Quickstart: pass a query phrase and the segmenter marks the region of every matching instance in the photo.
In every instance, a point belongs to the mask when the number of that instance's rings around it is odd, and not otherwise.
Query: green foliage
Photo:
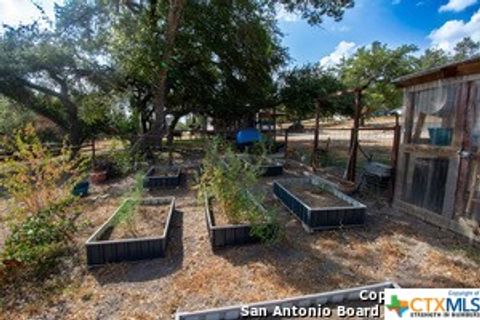
[[[15,132],[18,128],[24,127],[30,122],[34,121],[34,113],[24,110],[19,110],[11,103],[7,99],[0,96],[0,135],[14,136]]]
[[[415,67],[415,59],[410,55],[418,49],[412,45],[404,45],[391,49],[385,44],[378,42],[373,42],[370,46],[359,48],[352,57],[343,60],[339,67],[340,75],[343,83],[349,88],[359,88],[366,87],[364,94],[364,104],[368,109],[368,113],[379,110],[387,110],[398,108],[402,102],[402,97],[401,93],[391,81],[403,75],[413,72]]]
[[[332,17],[336,22],[342,19],[345,9],[351,8],[355,5],[353,0],[332,1],[316,0],[265,0],[264,3],[274,9],[282,8],[288,12],[299,15],[311,25],[320,25],[323,21],[323,16]]]
[[[8,193],[14,200],[16,204],[16,209],[10,212],[6,218],[14,224],[22,223],[27,218],[57,203],[62,203],[65,199],[69,198],[73,185],[79,181],[85,173],[86,161],[81,157],[73,161],[71,155],[71,150],[66,147],[62,148],[58,155],[54,155],[48,148],[43,145],[34,130],[33,126],[29,125],[25,129],[18,132],[15,137],[14,145],[10,146],[10,150],[15,150],[14,155],[5,161],[6,174],[0,177],[0,181]]]
[[[6,269],[6,273],[10,276],[18,271],[25,272],[30,272],[37,276],[49,271],[68,250],[68,243],[69,237],[76,229],[72,221],[63,217],[59,218],[59,211],[65,210],[71,204],[71,200],[66,202],[44,209],[35,215],[28,217],[24,223],[14,226],[9,236],[6,240],[3,250],[0,255],[1,264],[0,269]],[[20,270],[14,270],[20,267]]]
[[[416,63],[416,68],[419,70],[424,70],[443,65],[449,62],[450,58],[448,54],[444,50],[440,49],[431,48],[426,50],[417,60]]]
[[[126,201],[122,205],[117,213],[113,218],[112,223],[114,226],[118,226],[120,224],[125,224],[128,228],[133,229],[134,227],[132,223],[133,221],[133,217],[139,204],[141,203],[141,199],[144,191],[143,182],[144,177],[145,173],[141,172],[137,172],[135,176],[135,181],[133,189],[126,197]]]
[[[290,118],[294,120],[304,119],[313,116],[315,111],[315,99],[320,98],[324,99],[320,110],[323,116],[328,116],[334,114],[345,114],[350,115],[353,109],[351,99],[339,98],[329,98],[328,96],[338,91],[345,89],[344,85],[332,74],[328,73],[316,66],[311,65],[307,65],[300,68],[296,68],[282,74],[281,81],[283,85],[280,91],[281,100],[285,106]]]
[[[202,165],[202,174],[200,178],[200,188],[202,199],[205,192],[217,201],[218,207],[222,214],[226,216],[230,223],[235,224],[248,222],[252,224],[252,234],[266,242],[275,242],[278,238],[280,229],[277,219],[277,214],[273,211],[267,210],[260,205],[262,199],[256,198],[252,195],[251,191],[258,181],[257,178],[260,172],[258,166],[254,164],[249,164],[235,155],[231,148],[225,146],[224,142],[217,138],[212,141],[207,149],[207,153]],[[220,150],[224,150],[223,154]]]
[[[53,267],[69,246],[70,235],[75,231],[73,222],[77,214],[76,207],[77,198],[71,195],[72,186],[83,176],[85,169],[85,162],[80,158],[75,161],[71,161],[71,153],[68,148],[63,148],[58,155],[54,155],[40,142],[31,125],[16,134],[15,143],[12,149],[16,151],[13,156],[6,161],[7,172],[0,179],[8,194],[14,200],[15,208],[4,217],[10,232],[0,256],[0,272],[2,280],[14,279],[18,276],[34,275],[48,271]]]
[[[454,49],[454,60],[461,61],[459,60],[464,60],[470,58],[471,58],[480,53],[480,41],[474,41],[469,37],[464,37],[462,40],[457,43]]]
[[[136,160],[138,160],[139,155],[131,152],[128,142],[121,140],[114,140],[111,145],[107,155],[108,160],[111,164],[111,175],[115,177],[123,177],[129,174],[132,170],[134,164]]]

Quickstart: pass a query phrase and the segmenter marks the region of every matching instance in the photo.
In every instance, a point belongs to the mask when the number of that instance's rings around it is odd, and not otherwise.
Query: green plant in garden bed
[[[121,224],[125,224],[129,230],[133,233],[135,233],[135,226],[133,223],[134,219],[133,217],[140,202],[144,191],[143,182],[144,172],[138,172],[135,176],[135,184],[133,189],[127,196],[127,201],[125,201],[117,213],[114,217],[111,224],[115,227]]]
[[[239,224],[247,222],[252,225],[252,235],[261,239],[266,242],[271,242],[277,240],[280,230],[277,215],[274,211],[264,209],[258,204],[262,203],[263,199],[248,192],[258,183],[259,167],[257,164],[249,164],[236,156],[230,147],[226,146],[225,142],[217,138],[211,141],[202,165],[203,172],[200,178],[200,192],[206,192],[210,196],[214,197],[222,214],[226,216],[229,222],[233,224]]]

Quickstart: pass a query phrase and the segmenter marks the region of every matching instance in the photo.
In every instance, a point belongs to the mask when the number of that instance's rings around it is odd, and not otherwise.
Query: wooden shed
[[[394,206],[405,212],[442,227],[447,228],[475,240],[480,241],[480,178],[480,57],[454,63],[402,77],[395,81],[396,85],[404,90],[403,134],[400,148],[396,174]]]

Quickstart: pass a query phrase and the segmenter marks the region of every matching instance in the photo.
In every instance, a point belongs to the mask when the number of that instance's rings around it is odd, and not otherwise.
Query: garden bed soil
[[[365,221],[365,216],[366,206],[352,198],[342,193],[333,187],[332,183],[319,177],[312,176],[308,178],[292,179],[283,179],[274,181],[273,187],[273,191],[275,195],[301,222],[306,231],[310,233],[316,230],[327,230],[327,229],[359,226],[363,225]],[[321,193],[310,193],[305,190],[320,190]]]
[[[250,223],[246,220],[240,221],[232,221],[224,211],[221,207],[219,201],[218,201],[214,198],[210,198],[209,203],[209,208],[213,217],[213,224],[217,226],[228,225],[245,224]]]
[[[135,211],[129,221],[122,221],[113,227],[111,232],[108,238],[112,240],[115,239],[126,239],[135,238],[150,237],[153,235],[159,235],[163,234],[170,210],[170,204],[153,205],[151,204],[141,204],[136,206]]]
[[[133,261],[165,257],[166,249],[171,228],[171,223],[172,217],[175,211],[175,197],[151,197],[141,199],[141,204],[133,208],[134,212],[131,217],[131,225],[126,221],[127,217],[121,217],[126,214],[124,210],[128,210],[128,206],[135,205],[134,199],[126,199],[108,220],[94,232],[86,242],[85,245],[87,256],[87,266],[96,266],[114,262]],[[134,226],[138,229],[132,232],[129,226]]]
[[[306,204],[313,208],[332,207],[351,207],[352,205],[345,201],[337,197],[330,192],[319,187],[315,186],[302,185],[298,184],[286,184],[285,186],[296,196],[303,200]]]

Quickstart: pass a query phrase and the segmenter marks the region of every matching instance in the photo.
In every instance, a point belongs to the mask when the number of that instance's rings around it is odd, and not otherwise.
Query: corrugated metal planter
[[[131,199],[126,199],[122,204],[115,212],[86,242],[87,262],[88,266],[102,265],[103,264],[117,262],[159,258],[165,256],[166,248],[171,227],[171,222],[173,214],[175,210],[175,197],[166,197],[164,198],[146,198],[141,200],[141,204],[147,204],[151,205],[170,204],[169,212],[168,213],[163,234],[159,235],[153,235],[149,237],[125,239],[105,240],[101,240],[103,235],[113,226],[114,217],[118,214],[121,208],[129,201],[134,201]]]
[[[283,174],[283,166],[284,166],[283,162],[275,159],[268,159],[270,163],[260,163],[259,168],[261,176],[266,177],[275,176]],[[248,163],[251,163],[251,158],[247,155],[242,155],[239,155],[240,158]]]
[[[227,320],[234,319],[242,319],[241,308],[256,309],[266,309],[270,316],[276,307],[314,307],[320,305],[336,304],[336,305],[360,301],[360,293],[363,291],[376,292],[378,293],[390,288],[396,288],[400,287],[396,283],[387,281],[380,283],[358,287],[314,294],[295,297],[278,300],[273,300],[250,304],[232,306],[206,310],[191,312],[182,312],[175,315],[175,320],[198,320],[223,319]]]
[[[322,230],[343,227],[359,226],[364,224],[366,208],[366,206],[336,189],[329,183],[319,178],[311,177],[307,178],[290,179],[287,183],[296,183],[309,185],[315,187],[320,186],[336,197],[351,205],[350,206],[338,207],[326,207],[312,208],[303,201],[300,196],[295,195],[284,185],[288,180],[276,180],[273,184],[273,190],[275,195],[286,207],[290,211],[301,221],[303,226],[308,232],[312,232],[316,230]]]
[[[262,176],[266,177],[282,175],[283,173],[283,164],[279,163],[281,162],[271,161],[274,163],[270,164],[265,164],[260,166],[261,174]]]
[[[159,188],[165,188],[176,187],[180,185],[180,179],[181,171],[179,167],[173,166],[168,167],[152,166],[147,172],[144,178],[143,184],[144,188],[152,189]],[[171,170],[174,174],[170,176],[162,175],[155,175],[160,170]]]
[[[223,225],[219,226],[215,224],[215,219],[213,214],[210,209],[210,202],[212,198],[205,194],[205,212],[207,227],[209,233],[209,237],[213,248],[228,246],[255,243],[261,240],[251,235],[252,226],[251,224]],[[252,202],[256,205],[263,211],[266,209],[260,204],[255,201],[252,196]]]

